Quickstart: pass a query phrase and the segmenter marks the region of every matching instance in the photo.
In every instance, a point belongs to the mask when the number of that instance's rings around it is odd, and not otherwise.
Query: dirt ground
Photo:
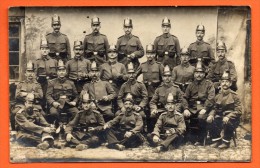
[[[14,163],[17,162],[125,162],[123,161],[135,162],[196,162],[200,161],[205,162],[250,162],[251,158],[251,141],[244,138],[249,133],[244,129],[238,126],[237,131],[236,148],[233,141],[231,141],[231,148],[224,150],[220,150],[207,146],[203,146],[183,145],[178,149],[176,149],[160,153],[155,153],[153,148],[146,145],[144,145],[138,148],[128,149],[121,151],[109,149],[104,146],[94,149],[87,149],[83,151],[77,151],[66,146],[64,149],[59,149],[51,148],[45,151],[40,150],[35,147],[24,147],[20,145],[16,142],[10,142],[10,161]]]

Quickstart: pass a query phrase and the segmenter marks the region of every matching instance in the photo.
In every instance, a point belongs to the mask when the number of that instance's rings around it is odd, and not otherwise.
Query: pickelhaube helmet
[[[202,62],[202,59],[200,58],[198,58],[197,64],[195,68],[195,71],[198,72],[205,72],[206,69],[205,68]]]
[[[201,24],[199,25],[197,25],[196,30],[197,31],[201,31],[205,32],[205,26]]]
[[[26,69],[28,71],[34,71],[34,65],[32,61],[30,59],[27,64]]]
[[[116,46],[113,44],[112,44],[109,46],[108,53],[111,52],[117,52]]]
[[[43,34],[41,35],[40,48],[48,48],[48,43],[46,38]]]
[[[190,55],[189,51],[187,47],[184,47],[181,49],[181,53],[179,54],[184,55]]]
[[[82,96],[82,103],[89,103],[91,101],[90,96],[86,91]]]
[[[170,19],[169,20],[166,16],[162,21],[162,26],[171,26]]]
[[[150,44],[149,43],[146,47],[146,53],[155,53],[155,50],[154,45]]]
[[[134,73],[135,72],[133,63],[131,62],[130,62],[127,67],[128,73]]]
[[[164,68],[163,75],[171,75],[171,71],[169,66],[167,64]]]
[[[81,47],[79,48],[83,49],[83,42],[78,40],[77,40],[75,41],[74,42],[74,48],[77,47]]]
[[[133,27],[132,19],[128,18],[124,19],[124,27]]]
[[[125,102],[127,101],[134,102],[133,95],[131,93],[127,93],[124,99],[124,103]]]
[[[174,97],[172,93],[169,93],[167,97],[167,101],[166,99],[167,103],[174,103],[175,102]]]
[[[230,80],[231,78],[230,79],[230,74],[228,70],[225,70],[222,75],[221,78],[221,80]]]
[[[63,61],[61,60],[59,60],[58,63],[58,68],[59,70],[63,69],[67,69],[66,68]]]
[[[33,102],[34,100],[34,94],[32,93],[28,93],[25,99],[26,101]]]
[[[100,25],[101,21],[100,23],[100,19],[96,16],[94,16],[91,20],[92,25]]]
[[[225,50],[227,53],[227,49],[225,43],[222,41],[218,41],[217,44],[217,50]]]
[[[91,70],[94,71],[98,71],[97,63],[94,61],[91,63]]]
[[[52,18],[52,24],[61,24],[60,17],[56,14],[54,14]]]

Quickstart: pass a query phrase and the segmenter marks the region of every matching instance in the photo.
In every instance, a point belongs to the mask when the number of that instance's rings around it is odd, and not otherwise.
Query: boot
[[[76,146],[76,150],[79,151],[81,151],[88,148],[88,145],[82,144],[80,144]]]
[[[48,142],[46,141],[43,142],[37,145],[37,149],[38,148],[42,150],[47,150],[50,146]]]
[[[214,141],[210,146],[210,147],[215,148],[217,148],[220,144],[221,146],[221,140],[216,140],[218,141]]]
[[[159,153],[163,151],[163,146],[159,145],[161,146],[157,146],[154,151],[155,153]]]
[[[217,147],[220,149],[226,149],[230,147],[230,142],[226,142],[223,140],[222,144]]]
[[[115,144],[115,149],[120,150],[118,151],[122,151],[125,150],[125,146],[120,144]]]

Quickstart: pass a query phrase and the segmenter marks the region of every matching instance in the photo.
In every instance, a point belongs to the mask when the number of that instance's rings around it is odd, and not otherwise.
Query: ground
[[[154,162],[164,161],[163,162],[195,162],[199,161],[206,162],[233,162],[251,162],[251,141],[244,137],[248,135],[248,131],[243,128],[245,127],[237,127],[237,144],[236,148],[233,141],[231,141],[231,146],[229,149],[223,150],[212,148],[208,146],[202,146],[184,145],[177,149],[172,150],[165,152],[159,153],[155,153],[153,148],[146,145],[144,145],[138,148],[131,149],[127,149],[124,151],[118,151],[113,149],[109,149],[104,146],[94,149],[87,149],[83,151],[77,151],[73,149],[66,147],[63,149],[59,149],[51,148],[45,151],[40,150],[35,147],[24,147],[15,142],[16,141],[10,142],[10,161],[13,162],[96,162],[103,161],[109,162],[118,161],[145,162],[149,161]]]

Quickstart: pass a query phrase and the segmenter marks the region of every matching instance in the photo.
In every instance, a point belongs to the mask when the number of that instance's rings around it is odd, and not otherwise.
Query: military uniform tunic
[[[144,50],[140,40],[138,37],[131,34],[129,35],[124,35],[118,38],[117,43],[117,50],[119,54],[118,57],[118,61],[126,66],[127,66],[130,61],[133,62],[134,65],[134,69],[138,69],[137,68],[140,64],[138,59],[143,57],[144,55]],[[128,59],[127,56],[128,55],[132,54],[133,53],[135,54],[135,58],[131,60]]]
[[[157,61],[162,63],[163,65],[167,65],[172,69],[180,63],[179,57],[180,55],[180,46],[179,41],[177,37],[168,33],[169,34],[163,34],[157,37],[156,38],[154,42],[155,52],[156,50]],[[168,56],[165,55],[165,52],[168,52]],[[175,56],[176,54],[176,58]]]

